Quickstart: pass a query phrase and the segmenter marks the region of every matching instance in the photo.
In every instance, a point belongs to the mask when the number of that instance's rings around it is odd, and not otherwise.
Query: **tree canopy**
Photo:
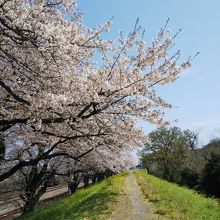
[[[171,53],[175,37],[167,30],[167,25],[159,31],[151,43],[147,45],[143,39],[143,31],[137,21],[132,31],[127,34],[122,34],[114,40],[106,40],[102,38],[102,33],[108,31],[113,20],[110,20],[96,28],[87,27],[83,22],[81,14],[78,10],[76,1],[70,0],[57,1],[53,0],[26,1],[20,0],[13,1],[7,0],[2,0],[0,6],[1,15],[0,22],[1,37],[0,56],[0,67],[1,71],[0,82],[0,120],[1,160],[0,181],[6,181],[11,177],[20,179],[23,184],[25,193],[23,197],[27,199],[31,189],[34,193],[42,192],[37,190],[51,173],[63,173],[67,164],[66,159],[71,161],[71,171],[94,169],[96,173],[108,169],[116,172],[126,168],[131,161],[128,153],[130,149],[139,147],[143,138],[143,132],[135,126],[136,121],[141,119],[154,124],[164,125],[168,123],[163,117],[163,108],[172,108],[170,104],[157,95],[155,84],[163,85],[175,81],[179,73],[191,65],[192,57],[183,62],[179,62],[180,52],[178,51]],[[24,182],[26,174],[33,180]]]
[[[165,178],[172,181],[176,178],[175,175],[184,165],[186,159],[191,150],[195,149],[197,144],[197,134],[189,130],[182,130],[177,127],[160,127],[154,131],[153,131],[148,134],[148,140],[142,153],[142,160],[148,168],[150,165],[149,169],[154,164],[158,173],[159,173]]]

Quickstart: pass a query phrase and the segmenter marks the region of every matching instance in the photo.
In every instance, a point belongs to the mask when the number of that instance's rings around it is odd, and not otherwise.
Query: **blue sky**
[[[193,61],[193,67],[185,71],[175,83],[163,87],[159,87],[159,94],[176,107],[166,113],[166,118],[172,121],[176,119],[179,121],[172,124],[182,128],[196,130],[200,132],[200,144],[206,144],[211,138],[220,136],[220,64],[220,1],[218,0],[190,0],[179,1],[173,0],[111,0],[107,1],[101,0],[78,0],[79,10],[85,14],[83,19],[87,25],[94,27],[98,24],[102,23],[114,16],[114,21],[107,38],[116,38],[119,30],[126,32],[131,30],[136,19],[140,17],[140,24],[145,30],[146,39],[149,43],[159,28],[164,25],[168,17],[170,18],[169,28],[174,35],[181,27],[184,31],[176,38],[176,48],[181,50],[183,58],[188,58],[188,55],[192,55],[199,51],[200,55]],[[148,132],[156,127],[146,123],[140,123],[146,132]]]

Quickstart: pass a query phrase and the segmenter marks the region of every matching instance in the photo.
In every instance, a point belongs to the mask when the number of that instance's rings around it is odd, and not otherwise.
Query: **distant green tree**
[[[180,174],[180,171],[183,167],[186,158],[190,152],[190,150],[195,149],[197,142],[197,133],[193,132],[189,130],[182,130],[177,127],[171,127],[169,128],[165,127],[161,127],[151,132],[148,136],[149,140],[146,144],[144,149],[142,153],[141,159],[144,165],[151,171],[153,170],[153,174],[158,175],[170,181],[177,182]]]
[[[215,138],[213,139],[206,145],[202,148],[202,154],[204,158],[208,161],[211,157],[211,154],[220,154],[220,138]]]
[[[201,148],[195,149],[197,150],[192,150],[188,156],[185,162],[185,167],[198,174],[201,178],[202,172],[206,164],[209,160],[211,158],[211,154],[220,154],[220,139],[216,138],[214,139],[213,139],[207,144]],[[189,170],[187,171],[191,172]]]
[[[202,174],[201,183],[201,187],[204,192],[209,195],[213,195],[220,198],[220,154],[217,154],[211,153],[211,157],[204,167]]]
[[[198,188],[199,184],[199,175],[196,171],[191,169],[187,167],[180,171],[180,177],[179,184],[187,186],[190,188]]]

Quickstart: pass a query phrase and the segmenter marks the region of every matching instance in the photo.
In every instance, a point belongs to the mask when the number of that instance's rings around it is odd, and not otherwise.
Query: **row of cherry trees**
[[[191,65],[191,57],[185,62],[178,64],[180,55],[179,51],[170,54],[174,37],[169,37],[169,33],[166,27],[160,30],[150,45],[145,45],[141,28],[137,22],[131,32],[126,35],[121,34],[116,40],[102,40],[102,33],[108,31],[112,21],[108,20],[105,24],[92,28],[85,26],[77,9],[77,3],[73,0],[0,0],[0,7],[1,14],[0,23],[1,36],[0,57],[0,66],[1,70],[0,81],[0,182],[5,183],[10,183],[21,192],[21,196],[25,202],[23,207],[24,213],[32,210],[37,203],[41,195],[47,190],[48,180],[53,175],[60,175],[68,182],[74,192],[81,178],[91,178],[120,171],[132,165],[129,154],[131,150],[140,146],[143,139],[142,131],[135,126],[136,121],[141,119],[159,125],[166,125],[161,109],[172,107],[158,96],[155,89],[156,84],[166,84],[176,80],[180,72]]]

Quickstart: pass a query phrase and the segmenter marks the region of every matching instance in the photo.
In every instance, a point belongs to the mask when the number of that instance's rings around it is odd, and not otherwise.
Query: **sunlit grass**
[[[141,170],[134,171],[135,175],[144,195],[148,200],[155,208],[155,212],[162,218],[167,217],[167,219],[174,219],[197,220],[220,220],[220,205],[217,200],[203,196],[194,191],[184,187],[181,187],[177,185],[160,179],[156,177],[152,176]]]
[[[78,190],[76,193],[66,198],[46,205],[42,207],[37,208],[33,212],[18,218],[20,220],[82,220],[80,219],[87,220],[85,219],[93,220],[100,219],[105,220],[112,212],[111,208],[111,204],[117,201],[119,197],[120,191],[124,173],[122,173],[106,179],[100,182],[85,189]]]
[[[160,179],[150,175],[142,170],[137,170],[133,171],[127,171],[104,180],[85,189],[78,190],[75,194],[59,201],[53,202],[38,208],[34,212],[18,218],[20,220],[103,220],[109,219],[118,200],[123,198],[121,194],[123,187],[124,178],[127,173],[132,172],[136,175],[137,181],[140,186],[144,196],[148,201],[148,208],[153,210],[156,219],[173,219],[196,220],[220,220],[220,205],[217,200],[203,196],[194,191]]]

